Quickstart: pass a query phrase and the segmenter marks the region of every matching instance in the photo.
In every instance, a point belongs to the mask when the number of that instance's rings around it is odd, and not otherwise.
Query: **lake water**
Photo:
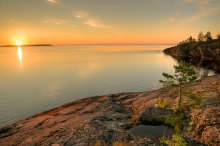
[[[162,78],[161,73],[164,72],[173,73],[173,66],[177,62],[171,57],[163,54],[162,50],[171,46],[167,45],[84,45],[81,46],[64,46],[42,47],[20,47],[0,48],[0,125],[3,124],[22,119],[35,114],[75,100],[91,96],[99,95],[122,92],[128,92],[145,91],[159,88],[161,86],[158,80]]]

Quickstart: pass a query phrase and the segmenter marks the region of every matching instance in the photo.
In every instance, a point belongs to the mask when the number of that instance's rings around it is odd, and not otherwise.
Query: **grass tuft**
[[[167,139],[164,137],[162,137],[159,139],[161,143],[165,144],[169,146],[186,146],[187,142],[184,140],[185,139],[180,136],[182,135],[176,134],[174,135],[173,135],[171,139]]]
[[[115,141],[117,142],[113,142],[112,146],[128,146],[125,142],[119,141]]]
[[[164,109],[162,108],[167,108],[171,107],[171,101],[168,99],[164,99],[161,98],[157,99],[156,103],[156,107],[160,108]]]

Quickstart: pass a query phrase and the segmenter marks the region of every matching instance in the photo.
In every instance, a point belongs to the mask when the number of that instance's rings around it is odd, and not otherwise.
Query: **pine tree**
[[[217,40],[220,41],[220,34],[217,34]]]
[[[204,37],[206,42],[211,42],[212,41],[212,37],[210,32],[208,31]]]
[[[179,64],[174,66],[175,72],[175,74],[173,75],[166,73],[161,74],[167,79],[165,80],[160,80],[164,87],[168,87],[175,86],[179,88],[179,95],[178,106],[178,110],[181,110],[181,104],[183,93],[182,88],[184,84],[191,82],[197,79],[198,78],[198,74],[197,74],[195,69],[191,64],[181,61]]]
[[[203,42],[204,40],[204,35],[202,31],[200,31],[197,38],[198,40],[198,42]]]

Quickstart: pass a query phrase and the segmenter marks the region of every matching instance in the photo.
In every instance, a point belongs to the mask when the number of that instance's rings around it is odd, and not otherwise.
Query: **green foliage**
[[[197,79],[198,77],[198,75],[196,71],[195,67],[194,67],[190,64],[182,61],[178,64],[180,65],[174,66],[175,70],[174,78],[176,82],[175,81],[175,85],[182,85],[186,83],[191,82]]]
[[[205,35],[204,35],[202,31],[200,31],[197,37],[197,40],[195,39],[191,36],[185,40],[181,42],[178,43],[178,47],[179,47],[181,52],[184,53],[188,54],[191,48],[192,49],[193,49],[201,45],[206,44],[207,44],[218,41],[219,43],[220,41],[220,34],[217,34],[217,38],[215,39],[214,40],[209,30]]]
[[[120,141],[116,141],[112,143],[112,146],[128,146],[128,144],[124,142]],[[107,146],[107,144],[106,144],[100,140],[96,141],[96,142],[94,146]]]
[[[173,75],[167,74],[169,73],[164,73],[162,74],[166,80],[160,80],[160,81],[165,87],[170,86],[168,87],[173,86],[179,86],[189,82],[191,82],[197,79],[198,77],[198,76],[195,69],[191,64],[181,61],[179,64],[180,65],[176,65],[174,66],[175,72],[175,74]]]
[[[211,33],[209,31],[204,35],[202,31],[200,31],[197,37],[197,40],[195,39],[191,36],[185,40],[181,42],[178,43],[178,47],[179,47],[182,54],[187,54],[185,55],[189,54],[190,50],[192,50],[198,47],[198,46],[205,45],[209,44],[213,42],[217,42],[215,41],[219,42],[219,47],[220,45],[220,34],[217,35],[217,39],[213,39]]]
[[[100,140],[97,140],[94,146],[108,146],[105,144]]]
[[[175,85],[175,84],[174,80],[175,82],[174,76],[167,73],[163,73],[161,74],[165,77],[163,78],[166,78],[166,80],[159,80],[163,85],[165,87],[171,87]]]
[[[178,109],[180,109],[182,96],[182,85],[186,84],[187,83],[191,82],[197,79],[198,77],[198,75],[195,68],[191,64],[181,61],[179,64],[174,66],[175,71],[174,75],[171,75],[167,73],[164,73],[162,74],[166,80],[160,80],[164,87],[169,87],[174,86],[179,87],[179,98]]]
[[[220,47],[220,34],[217,34],[217,39],[218,47]]]
[[[202,103],[203,98],[204,100],[204,96],[197,94],[195,94],[190,92],[186,92],[183,94],[191,100],[191,102],[190,106],[194,106],[199,105],[199,107]]]
[[[131,119],[131,123],[134,125],[136,125],[139,121],[139,116],[135,114],[136,115],[132,115]]]
[[[163,137],[159,139],[161,143],[167,144],[169,146],[186,146],[187,142],[184,140],[185,139],[180,136],[182,135],[176,134],[172,136],[172,139],[167,139],[164,137]]]
[[[188,54],[190,50],[190,48],[191,48],[189,44],[184,44],[186,45],[181,45],[180,48],[180,50],[182,54]]]
[[[191,36],[187,39],[188,43],[191,43],[196,42],[196,39],[195,39]]]
[[[186,117],[185,119],[185,117],[183,113],[178,113],[176,112],[172,114],[165,117],[164,123],[167,125],[171,125],[170,126],[174,127],[175,132],[180,133],[184,125]]]
[[[203,42],[204,40],[204,35],[202,31],[200,31],[197,38],[198,40],[198,42]]]
[[[196,38],[195,40],[191,35],[187,40],[183,41],[178,44],[179,47],[181,52],[185,54],[188,54],[189,50],[194,48],[198,46],[199,44],[200,43],[196,42]]]
[[[220,34],[217,34],[217,39],[220,40]]]
[[[204,37],[206,42],[211,42],[213,40],[210,32],[208,31]]]
[[[158,100],[157,98],[156,105],[158,108],[167,108],[171,107],[171,101],[169,99],[165,99],[159,98]]]
[[[113,142],[112,146],[128,146],[127,143],[120,141],[115,141],[117,142]]]
[[[191,36],[190,37],[186,39],[186,40],[179,43],[179,45],[184,45],[192,43],[195,43],[196,41],[196,39]]]

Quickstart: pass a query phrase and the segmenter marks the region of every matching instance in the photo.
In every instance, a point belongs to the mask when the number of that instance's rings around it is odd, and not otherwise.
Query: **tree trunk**
[[[179,97],[178,106],[178,110],[181,110],[181,106],[182,94],[182,88],[180,84],[179,87]]]

